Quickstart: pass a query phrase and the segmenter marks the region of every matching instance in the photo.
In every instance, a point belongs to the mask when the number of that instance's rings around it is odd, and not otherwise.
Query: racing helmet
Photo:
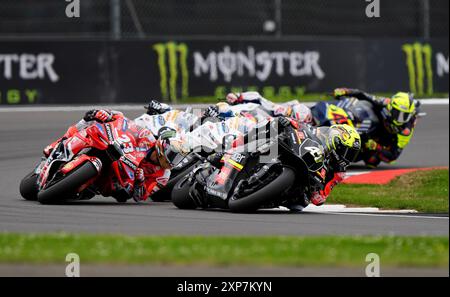
[[[332,155],[337,163],[342,166],[345,167],[355,160],[361,148],[361,139],[359,134],[353,127],[346,124],[340,124],[331,126],[327,141],[327,145],[330,150]]]
[[[219,102],[216,104],[219,115],[219,117],[223,118],[224,119],[231,117],[234,117],[234,113],[229,104],[225,102]]]
[[[158,132],[158,137],[154,146],[156,151],[158,161],[161,167],[165,169],[170,169],[176,165],[176,161],[179,154],[178,150],[175,146],[171,145],[171,139],[174,139],[176,136],[176,130],[172,128],[168,127],[162,127]]]
[[[389,118],[390,124],[397,126],[401,126],[408,122],[412,119],[416,112],[416,108],[412,93],[400,92],[393,96],[389,102],[386,107]]]
[[[311,123],[312,121],[312,113],[310,108],[303,104],[295,104],[290,108],[292,108],[290,117],[291,116],[294,120],[301,122],[306,123]]]

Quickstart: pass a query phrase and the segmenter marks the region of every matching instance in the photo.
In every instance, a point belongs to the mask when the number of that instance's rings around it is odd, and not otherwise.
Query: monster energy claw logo
[[[433,94],[433,77],[432,54],[432,47],[428,44],[422,44],[417,42],[413,44],[403,44],[402,49],[406,55],[406,62],[408,70],[409,79],[410,91],[418,95],[429,95]],[[426,91],[424,90],[426,85]]]
[[[169,99],[176,103],[179,93],[178,91],[181,86],[181,98],[187,98],[189,94],[189,73],[187,64],[188,52],[188,46],[184,43],[166,42],[168,43],[162,43],[154,44],[152,48],[154,49],[157,54],[158,60],[158,66],[160,74],[160,85],[161,95],[163,99]],[[181,78],[181,82],[179,82],[179,78]]]

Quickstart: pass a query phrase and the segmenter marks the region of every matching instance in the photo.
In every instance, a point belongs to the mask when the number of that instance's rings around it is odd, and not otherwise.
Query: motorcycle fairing
[[[228,198],[232,191],[231,190],[237,176],[241,172],[245,165],[247,161],[248,157],[248,153],[232,153],[224,155],[222,160],[224,164],[220,170],[215,170],[207,180],[206,188],[206,192],[210,195],[225,200]]]

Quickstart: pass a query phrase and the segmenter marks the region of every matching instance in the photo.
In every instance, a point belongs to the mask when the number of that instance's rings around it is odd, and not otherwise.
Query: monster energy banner
[[[407,90],[421,96],[431,96],[435,93],[448,93],[449,87],[448,83],[449,79],[449,45],[448,40],[434,40],[430,42],[425,42],[406,40],[408,41],[376,40],[378,41],[368,41],[367,48],[367,77],[366,82],[367,86],[371,91],[390,92],[394,90]]]
[[[448,92],[448,77],[449,67],[448,40],[433,40],[426,42],[411,40],[341,40],[310,40],[296,41],[208,41],[194,40],[99,42],[92,41],[76,42],[0,42],[0,104],[71,103],[89,103],[143,102],[151,98],[177,102],[193,97],[223,98],[228,91],[257,90],[268,98],[279,97],[288,99],[301,98],[305,92],[328,92],[338,86],[356,87],[370,91],[391,93],[400,90],[411,91],[419,95],[430,96],[437,92]]]

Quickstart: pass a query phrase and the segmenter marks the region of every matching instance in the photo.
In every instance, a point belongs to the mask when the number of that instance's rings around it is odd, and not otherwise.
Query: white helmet
[[[292,108],[291,115],[290,117],[300,122],[307,123],[311,123],[312,121],[312,113],[310,109],[310,108],[303,104],[295,104],[290,107]]]

